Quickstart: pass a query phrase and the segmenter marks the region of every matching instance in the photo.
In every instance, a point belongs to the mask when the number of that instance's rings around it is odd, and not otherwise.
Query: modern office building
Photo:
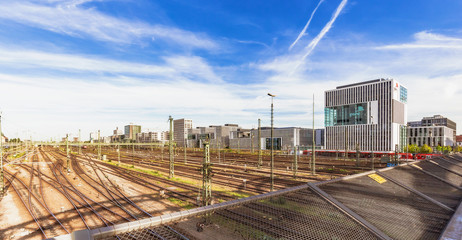
[[[358,147],[360,151],[392,152],[396,150],[401,150],[406,145],[405,128],[407,121],[407,88],[395,80],[382,78],[374,80],[351,84],[337,87],[336,89],[325,91],[325,138],[326,144],[325,148],[329,150],[354,151]]]
[[[192,129],[192,120],[190,119],[186,119],[182,118],[184,119],[177,119],[173,121],[173,126],[174,132],[173,130],[174,141],[176,142],[177,146],[183,147],[186,143],[186,142],[188,135],[188,129]]]
[[[141,132],[141,127],[140,125],[136,125],[130,124],[131,125],[127,125],[124,127],[125,139],[136,140],[136,134]]]
[[[425,144],[431,147],[442,146],[452,146],[455,144],[456,136],[456,123],[449,119],[440,115],[435,115],[432,117],[425,117],[420,121],[416,121],[408,122],[408,131],[407,129],[408,143],[410,144],[414,144],[418,146],[421,146]]]

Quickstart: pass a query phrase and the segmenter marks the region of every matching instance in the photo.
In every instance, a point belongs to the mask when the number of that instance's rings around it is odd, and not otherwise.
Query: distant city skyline
[[[67,132],[76,137],[80,128],[82,137],[101,129],[101,135],[110,136],[115,128],[134,123],[152,131],[168,131],[168,117],[193,119],[194,126],[220,125],[234,123],[246,128],[256,127],[260,117],[263,126],[270,126],[270,101],[267,92],[274,94],[275,127],[311,127],[313,92],[315,100],[315,128],[324,128],[324,92],[341,85],[381,78],[394,78],[408,88],[408,121],[418,120],[425,116],[442,115],[456,121],[459,135],[462,131],[462,51],[462,2],[428,0],[413,2],[393,0],[385,1],[324,0],[316,1],[182,1],[126,1],[74,0],[54,1],[21,0],[0,2],[0,109],[2,113],[2,129],[7,137],[43,140],[63,137]]]

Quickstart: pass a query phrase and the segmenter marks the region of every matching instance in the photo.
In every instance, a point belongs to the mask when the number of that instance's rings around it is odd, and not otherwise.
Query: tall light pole
[[[271,98],[271,132],[270,136],[271,140],[270,139],[271,147],[271,186],[270,191],[272,192],[274,189],[274,160],[273,147],[274,149],[273,142],[273,129],[274,125],[273,114],[273,98],[277,96],[269,93],[268,94]]]

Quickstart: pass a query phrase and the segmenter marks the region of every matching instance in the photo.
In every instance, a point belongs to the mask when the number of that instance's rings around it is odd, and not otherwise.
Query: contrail
[[[320,0],[320,1],[316,7],[313,11],[308,21],[301,32],[300,33],[294,42],[290,45],[289,49],[290,51],[293,47],[298,41],[305,33],[311,22],[314,15],[318,8],[324,0]]]
[[[342,1],[337,8],[335,12],[330,20],[324,27],[321,31],[310,43],[305,49],[307,49],[307,51],[301,60],[299,66],[303,60],[304,61],[310,54],[311,54],[312,50],[316,47],[319,42],[331,28],[336,19],[346,4],[347,2],[347,0],[342,0]]]

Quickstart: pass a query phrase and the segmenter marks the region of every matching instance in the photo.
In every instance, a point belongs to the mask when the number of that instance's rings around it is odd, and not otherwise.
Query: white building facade
[[[173,121],[173,139],[176,143],[178,147],[179,146],[182,147],[186,145],[186,141],[188,136],[188,129],[190,129],[193,127],[192,120],[190,119],[186,119],[182,118],[184,119],[177,119]]]
[[[336,89],[325,91],[325,148],[329,150],[340,150],[353,151],[358,148],[361,151],[392,152],[396,150],[401,151],[406,144],[406,133],[405,126],[407,122],[407,88],[395,80],[391,79],[378,79],[369,81],[336,87]]]

